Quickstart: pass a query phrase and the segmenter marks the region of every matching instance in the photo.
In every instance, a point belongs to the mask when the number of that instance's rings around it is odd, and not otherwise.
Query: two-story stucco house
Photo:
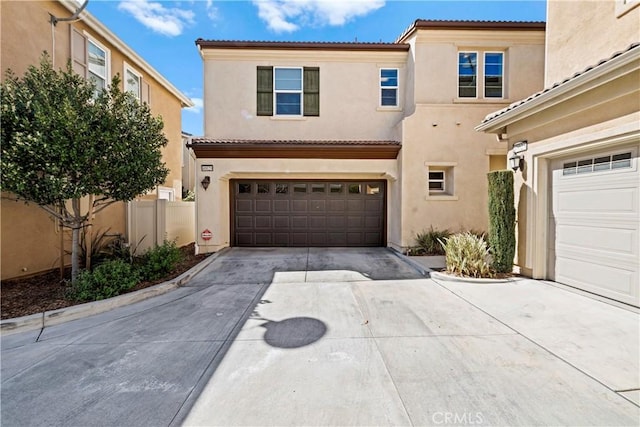
[[[490,115],[478,126],[478,130],[497,134],[509,142],[510,156],[521,161],[515,183],[518,214],[518,251],[516,262],[523,272],[536,278],[547,278],[598,295],[638,307],[640,303],[640,174],[638,161],[640,148],[640,3],[636,0],[618,0],[594,2],[575,2],[548,0],[545,89]]]
[[[196,40],[204,63],[204,86],[205,136],[191,140],[196,157],[197,243],[199,252],[211,252],[227,246],[388,246],[401,250],[413,245],[416,233],[430,227],[487,230],[487,172],[506,168],[507,143],[473,129],[486,115],[543,87],[545,23],[533,22],[417,21],[393,43],[265,42]]]
[[[163,117],[165,135],[169,141],[163,152],[163,159],[170,171],[164,185],[146,197],[180,198],[182,186],[181,169],[182,140],[181,135],[181,108],[187,106],[193,106],[192,102],[164,77],[86,10],[82,10],[72,21],[67,20],[79,9],[79,2],[62,0],[57,1],[4,1],[0,2],[1,30],[1,48],[0,59],[2,74],[9,68],[18,76],[23,75],[29,66],[38,64],[43,51],[48,51],[56,68],[64,68],[71,59],[74,71],[96,81],[99,86],[108,85],[115,74],[120,74],[124,90],[132,91],[140,100],[149,104],[153,115]],[[64,231],[42,210],[35,206],[3,199],[1,203],[1,271],[2,279],[31,274],[56,267],[70,245]],[[97,215],[94,222],[96,230],[109,228],[111,233],[126,234],[127,215],[125,203],[116,203]]]

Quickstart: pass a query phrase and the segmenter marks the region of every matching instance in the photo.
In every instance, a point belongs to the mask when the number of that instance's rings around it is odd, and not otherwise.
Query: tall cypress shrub
[[[488,173],[489,201],[489,230],[488,235],[493,261],[492,267],[498,272],[503,273],[508,273],[512,271],[515,252],[515,224],[514,185],[513,171],[507,170],[501,170]]]

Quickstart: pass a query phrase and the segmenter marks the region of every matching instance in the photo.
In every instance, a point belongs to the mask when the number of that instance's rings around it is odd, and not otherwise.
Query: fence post
[[[156,245],[162,245],[166,239],[166,235],[167,203],[168,201],[165,199],[157,199],[155,204],[156,212],[156,224],[155,235]]]

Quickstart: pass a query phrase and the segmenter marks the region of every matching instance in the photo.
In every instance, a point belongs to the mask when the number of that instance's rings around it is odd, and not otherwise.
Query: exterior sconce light
[[[211,180],[210,181],[210,176],[205,176],[201,182],[201,184],[204,190],[206,191],[210,184]]]
[[[518,155],[515,155],[509,158],[509,165],[513,170],[514,172],[518,170],[518,169],[522,169],[523,157],[522,157]]]

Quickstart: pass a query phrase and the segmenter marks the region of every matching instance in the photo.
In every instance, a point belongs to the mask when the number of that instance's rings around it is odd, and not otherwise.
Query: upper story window
[[[319,116],[319,67],[283,67],[257,66],[257,116],[274,116],[274,111],[276,116]]]
[[[141,75],[127,64],[125,62],[124,67],[124,90],[132,93],[136,99],[141,100],[142,90],[142,79]]]
[[[399,105],[398,94],[399,83],[398,74],[398,69],[380,69],[380,106],[385,107],[396,107]]]
[[[466,51],[458,53],[458,98],[478,98],[480,93],[485,98],[504,98],[504,52],[483,52],[481,53]],[[483,63],[478,63],[480,59]]]
[[[486,52],[484,55],[484,94],[485,98],[503,98],[503,58],[504,54],[501,52]]]
[[[302,68],[274,68],[274,75],[275,101],[275,115],[302,115],[302,85]]]
[[[88,40],[88,77],[94,81],[98,90],[106,88],[108,81],[108,70],[109,58],[108,51],[93,40]]]
[[[458,96],[468,98],[477,98],[477,52],[459,52],[458,69]]]

